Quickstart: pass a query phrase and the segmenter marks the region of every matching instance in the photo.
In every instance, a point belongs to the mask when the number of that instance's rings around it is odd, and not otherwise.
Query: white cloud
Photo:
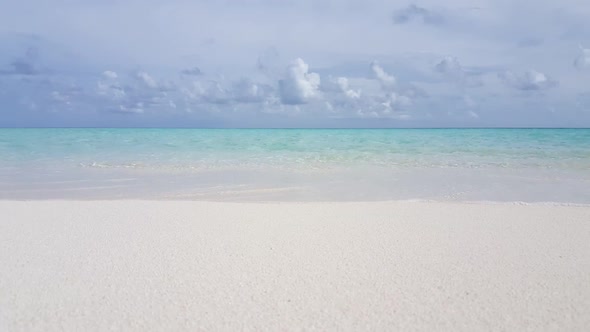
[[[484,0],[454,0],[449,3],[426,0],[399,9],[391,16],[396,4],[379,0],[325,1],[249,1],[228,7],[211,1],[152,1],[147,5],[134,2],[110,2],[96,6],[90,2],[74,5],[61,0],[48,4],[41,3],[27,22],[10,21],[11,14],[0,13],[5,30],[37,32],[41,39],[8,47],[0,33],[0,73],[0,97],[27,100],[36,103],[40,112],[51,107],[50,102],[72,103],[72,110],[84,105],[91,109],[146,114],[145,118],[163,111],[175,112],[216,110],[215,116],[255,119],[264,127],[267,113],[273,113],[273,117],[331,117],[353,118],[357,114],[374,117],[419,117],[429,112],[434,119],[443,119],[446,109],[454,109],[463,116],[472,108],[493,125],[498,120],[527,113],[534,103],[517,91],[545,91],[553,86],[551,93],[533,93],[536,103],[565,101],[559,111],[567,113],[567,101],[587,87],[587,77],[572,70],[572,59],[577,68],[590,68],[589,49],[581,48],[579,54],[572,54],[576,43],[588,40],[588,2],[567,0],[557,3],[545,0],[534,3]],[[113,15],[121,16],[107,27],[90,26],[82,32],[67,28],[83,22],[100,22]],[[313,65],[313,74],[303,60],[296,61],[285,71],[286,64],[280,58],[293,59],[300,55]],[[51,5],[59,10],[58,18],[50,20],[42,13]],[[84,92],[69,93],[70,81],[80,83]],[[190,29],[196,19],[209,29]],[[134,23],[125,28],[117,22],[127,22],[130,17]],[[528,67],[541,70],[525,72]],[[135,15],[140,7],[142,15]]]
[[[103,77],[104,77],[108,79],[114,79],[118,78],[118,77],[117,73],[113,71],[107,70],[102,73]]]
[[[284,104],[296,105],[308,103],[311,100],[320,96],[319,88],[320,84],[320,77],[318,73],[309,72],[309,66],[301,58],[297,58],[287,69],[286,77],[279,81],[279,88],[281,100]]]
[[[129,76],[123,77],[112,71],[106,71],[102,73],[102,78],[96,83],[95,96],[86,96],[87,99],[97,104],[96,107],[118,113],[131,113],[140,114],[148,111],[161,112],[168,109],[175,109],[174,95],[178,93],[175,84],[171,82],[159,84],[153,77],[145,72],[136,72]]]
[[[189,76],[198,76],[203,74],[201,70],[197,67],[193,67],[191,68],[185,69],[181,71],[181,74]]]
[[[579,54],[574,61],[574,66],[580,69],[586,68],[590,68],[590,49],[579,46]]]
[[[440,62],[435,65],[435,70],[440,73],[455,76],[464,74],[463,73],[463,69],[461,65],[456,57],[446,56],[448,57],[443,58]]]
[[[412,99],[404,92],[402,88],[396,85],[396,80],[394,76],[386,72],[377,62],[374,61],[369,65],[374,79],[378,81],[380,86],[380,91],[373,90],[363,94],[362,103],[361,105],[365,114],[370,114],[375,117],[385,117],[401,119],[408,119],[411,115],[401,112],[405,109],[412,105]],[[412,89],[408,89],[408,92],[412,92]]]
[[[119,100],[126,96],[125,90],[120,86],[118,82],[112,82],[98,81],[97,84],[97,93],[98,95],[106,97],[110,99]]]
[[[524,91],[534,91],[547,89],[556,86],[557,82],[543,73],[535,70],[530,70],[521,74],[517,74],[511,71],[507,71],[499,74],[499,78],[503,81],[504,84],[513,88]]]
[[[136,73],[136,78],[148,87],[151,88],[156,88],[159,86],[158,85],[155,79],[153,79],[148,73],[141,71]]]
[[[232,93],[234,101],[244,103],[261,103],[265,101],[269,96],[272,92],[272,88],[268,86],[245,79],[241,79],[232,85]]]
[[[64,95],[58,91],[54,91],[51,93],[51,97],[52,97],[54,101],[65,103],[65,104],[69,104],[70,103],[69,98],[68,96]]]
[[[143,104],[144,103],[139,102],[132,106],[129,106],[119,105],[119,107],[114,109],[114,112],[118,113],[122,113],[139,114],[144,113]]]
[[[406,96],[398,94],[394,92],[392,92],[387,95],[385,100],[382,104],[384,108],[383,111],[386,114],[397,111],[401,108],[407,107],[407,106],[411,105],[411,99]]]
[[[439,25],[444,23],[443,16],[439,14],[425,8],[412,4],[404,8],[398,10],[393,13],[392,19],[394,24],[405,24],[414,21],[418,20],[425,24],[435,25]]]
[[[394,76],[391,75],[386,72],[377,62],[373,61],[370,66],[373,76],[376,79],[381,83],[383,88],[389,88],[394,85],[396,81]]]
[[[208,87],[202,90],[201,95],[201,100],[207,103],[216,104],[229,104],[231,101],[231,91],[224,87],[220,82],[214,81],[210,81]]]
[[[363,78],[330,77],[326,80],[322,81],[322,90],[325,94],[325,98],[329,103],[328,110],[339,116],[343,116],[369,118],[386,118],[391,119],[406,120],[414,116],[408,111],[414,104],[410,96],[415,90],[409,86],[397,86],[395,83],[395,78],[384,70],[381,66],[374,62],[369,67],[372,75],[371,79]]]
[[[323,80],[321,87],[322,91],[335,93],[339,94],[343,94],[347,97],[353,99],[357,99],[361,97],[361,90],[353,90],[349,85],[349,80],[345,77],[332,77],[330,76],[327,80]]]
[[[444,77],[458,85],[462,88],[472,87],[481,87],[483,83],[482,84],[481,77],[482,73],[471,73],[465,68],[463,66],[456,57],[450,56],[446,56],[441,60],[434,66],[434,70],[438,73],[444,76]]]
[[[477,102],[471,97],[469,95],[465,95],[463,98],[463,101],[466,107],[471,108],[473,108],[477,106]]]
[[[179,86],[175,92],[179,92],[181,97],[192,104],[236,105],[237,104],[264,104],[273,97],[274,89],[270,86],[247,79],[243,78],[233,82],[211,80],[203,81],[193,81],[184,86]]]
[[[479,114],[471,110],[467,112],[467,116],[470,118],[474,119],[478,119],[479,118]]]

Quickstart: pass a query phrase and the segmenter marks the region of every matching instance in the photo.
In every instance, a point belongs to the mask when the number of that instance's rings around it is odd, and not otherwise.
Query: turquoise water
[[[417,199],[502,200],[502,195],[509,196],[508,200],[590,202],[588,189],[584,188],[590,175],[590,129],[378,129],[372,130],[241,129],[0,129],[0,198],[58,197],[71,198],[115,197],[173,197],[216,199],[245,197],[244,191],[265,199],[282,198],[292,195],[292,199],[340,199],[334,191],[354,187],[358,195],[343,195],[348,199]],[[494,186],[505,191],[518,191],[527,186],[531,190],[516,196],[498,192],[485,195],[473,188]],[[562,186],[559,194],[555,194],[556,186]],[[464,188],[472,188],[467,196]]]

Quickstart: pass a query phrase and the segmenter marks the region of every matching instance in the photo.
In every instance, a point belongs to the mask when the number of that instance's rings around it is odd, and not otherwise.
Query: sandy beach
[[[341,203],[226,203],[175,201],[1,201],[0,212],[0,331],[91,331],[302,330],[444,330],[581,331],[590,329],[590,207],[577,206],[408,202]]]

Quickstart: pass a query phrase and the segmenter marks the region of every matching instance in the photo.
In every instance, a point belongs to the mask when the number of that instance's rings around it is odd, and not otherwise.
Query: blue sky
[[[145,0],[141,1],[93,0],[0,0],[0,126],[77,126],[270,127],[333,127],[590,126],[590,1],[572,0],[557,1],[453,0],[445,1],[315,0],[283,1],[261,0],[225,1],[199,0]]]

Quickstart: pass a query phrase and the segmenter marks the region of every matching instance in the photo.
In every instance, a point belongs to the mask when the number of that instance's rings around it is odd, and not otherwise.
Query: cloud
[[[323,80],[321,87],[322,91],[342,94],[347,97],[353,99],[357,99],[361,97],[361,93],[360,90],[354,90],[350,88],[349,84],[349,80],[345,77],[337,77],[335,78],[330,76],[327,80]]]
[[[171,99],[169,95],[170,92],[177,92],[175,86],[168,84],[159,84],[157,80],[147,73],[140,71],[124,77],[113,71],[104,71],[96,84],[95,95],[87,95],[86,100],[89,106],[99,107],[102,109],[117,113],[138,114],[145,113],[148,111],[161,112],[168,109],[174,109],[176,105]]]
[[[0,70],[0,74],[7,75],[27,75],[29,76],[38,75],[42,72],[38,67],[38,49],[34,47],[29,47],[24,55],[15,59],[15,60],[10,63],[9,69],[5,70]]]
[[[367,118],[382,118],[402,120],[407,120],[416,115],[409,112],[409,108],[414,104],[411,96],[414,89],[408,86],[397,85],[394,76],[385,71],[378,63],[372,62],[369,66],[371,73],[370,79],[364,78],[329,77],[326,81],[322,81],[322,91],[324,91],[325,100],[329,102],[328,110],[339,116],[345,116]]]
[[[435,65],[435,70],[440,73],[448,75],[456,76],[457,75],[462,75],[463,71],[463,69],[461,65],[456,57],[446,56],[448,57],[443,58],[440,62]]]
[[[413,21],[420,21],[425,24],[432,25],[439,25],[444,23],[444,18],[439,14],[433,12],[425,8],[412,4],[404,8],[395,11],[392,16],[392,20],[394,24],[404,24],[409,23]]]
[[[481,87],[483,84],[481,78],[482,73],[478,72],[468,71],[459,61],[456,57],[450,56],[446,56],[434,66],[434,71],[442,75],[451,81],[464,88],[469,87]]]
[[[590,49],[579,46],[579,54],[574,61],[574,66],[579,69],[590,68]]]
[[[534,70],[530,70],[521,74],[517,74],[511,71],[507,71],[499,74],[498,76],[503,83],[508,86],[522,91],[538,91],[548,89],[556,86],[558,82],[541,72]]]
[[[319,97],[320,76],[316,73],[309,72],[309,66],[301,58],[297,58],[287,69],[286,77],[279,81],[280,98],[283,104],[296,105],[305,104],[314,98]]]
[[[104,117],[106,125],[110,111],[133,113],[142,112],[156,121],[162,112],[205,112],[215,110],[214,116],[224,117],[237,123],[243,118],[255,119],[260,126],[267,124],[267,112],[278,118],[298,108],[300,113],[290,113],[286,118],[354,117],[359,112],[377,117],[400,115],[415,117],[428,113],[442,120],[447,109],[466,109],[477,102],[476,112],[493,125],[534,108],[534,103],[515,91],[552,91],[534,94],[536,104],[552,103],[566,115],[575,95],[587,90],[586,77],[571,68],[590,69],[588,48],[575,49],[575,44],[588,39],[589,2],[579,0],[520,2],[486,0],[442,2],[433,0],[386,2],[379,0],[315,1],[280,1],[260,0],[241,2],[229,7],[214,1],[149,1],[148,5],[133,1],[107,1],[98,5],[91,1],[73,4],[64,0],[48,3],[37,0],[35,7],[22,1],[10,2],[6,11],[0,11],[0,73],[0,98],[5,110],[0,118],[24,117],[30,104],[37,105],[36,112],[50,111],[54,118],[75,121],[86,117],[74,112],[92,110]],[[304,63],[287,68],[285,61],[302,56],[313,69]],[[196,20],[209,29],[190,29]],[[110,25],[85,24],[110,19]],[[81,93],[67,90],[74,84],[82,88]],[[586,112],[582,124],[590,124],[590,113]],[[44,125],[31,115],[30,125]],[[183,124],[182,116],[168,118]],[[70,28],[85,22],[83,30]],[[539,72],[525,72],[529,68],[538,68]],[[53,116],[60,107],[64,114]],[[48,9],[57,15],[46,16]]]
[[[102,74],[108,80],[99,80],[97,83],[97,94],[106,98],[113,100],[120,100],[126,97],[126,93],[122,86],[116,81],[117,77],[110,76]]]
[[[409,106],[412,103],[410,98],[406,96],[393,92],[392,92],[387,95],[385,100],[380,104],[384,107],[383,111],[386,114],[396,111],[401,108]]]
[[[230,88],[225,87],[222,82],[214,81],[209,81],[207,87],[201,90],[200,95],[200,101],[206,103],[221,105],[226,105],[232,103],[233,99],[233,94]]]
[[[471,96],[467,95],[464,95],[466,96],[463,96],[463,102],[465,106],[469,108],[473,108],[479,105],[477,103]]]
[[[63,94],[58,91],[53,91],[51,94],[52,99],[57,102],[65,103],[66,104],[70,104],[70,100],[69,96]]]
[[[133,105],[129,106],[121,105],[111,110],[115,113],[130,114],[139,114],[144,113],[144,107],[143,103],[139,102],[138,102]]]
[[[378,80],[381,84],[383,88],[388,88],[395,84],[396,81],[394,76],[388,74],[377,62],[373,61],[370,65],[370,67],[373,77]]]
[[[181,74],[191,76],[198,76],[203,74],[201,70],[197,67],[192,67],[194,68],[185,69],[181,71]]]
[[[118,78],[118,74],[117,73],[113,71],[107,70],[102,73],[102,76],[108,79],[114,79]]]
[[[263,84],[253,82],[247,79],[242,79],[232,84],[232,94],[234,102],[243,103],[261,103],[268,99],[273,92],[271,87]]]
[[[179,82],[177,87],[168,95],[174,95],[178,99],[174,103],[175,105],[182,104],[181,100],[184,100],[184,104],[189,104],[195,107],[202,105],[235,106],[243,104],[266,104],[269,100],[273,99],[276,92],[275,88],[266,84],[254,81],[248,78],[242,78],[234,81],[218,80],[209,79],[197,81],[183,82]]]
[[[136,73],[135,78],[146,86],[150,88],[154,88],[154,89],[158,87],[158,84],[155,79],[152,78],[148,73],[141,71]]]

